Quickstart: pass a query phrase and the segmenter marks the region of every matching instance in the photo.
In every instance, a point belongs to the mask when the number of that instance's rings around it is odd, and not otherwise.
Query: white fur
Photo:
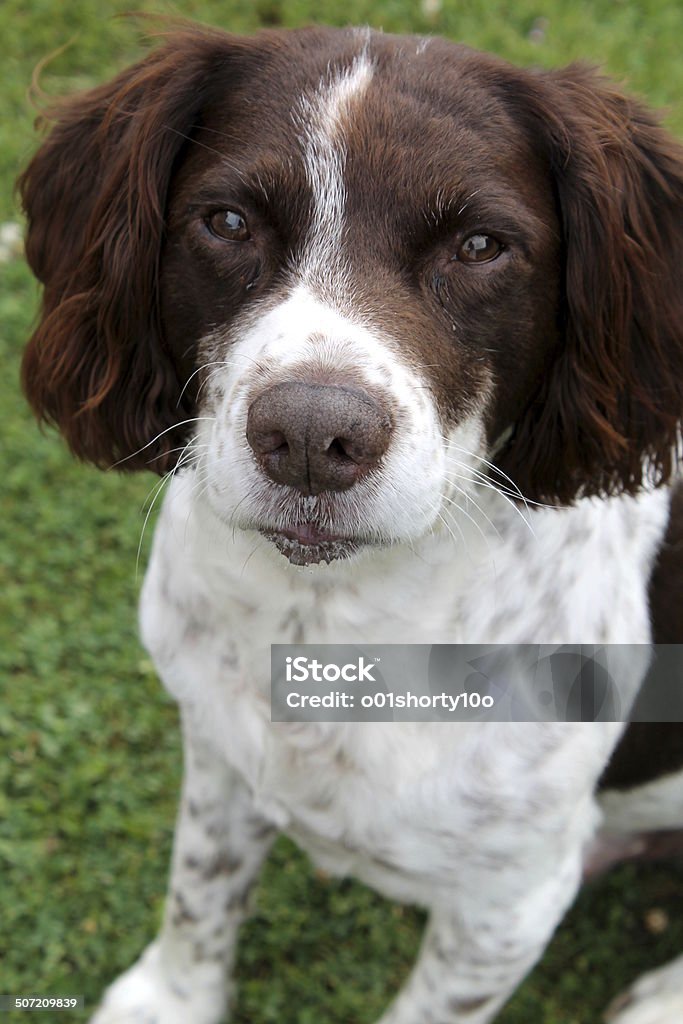
[[[679,1024],[683,1018],[683,956],[664,967],[646,974],[626,993],[617,1000],[612,1012],[607,1017],[611,1024]]]
[[[643,645],[641,655],[625,661],[620,682],[626,704],[634,698],[648,662],[647,580],[667,523],[669,496],[664,490],[631,498],[580,501],[572,510],[526,509],[485,485],[483,408],[470,411],[446,436],[424,375],[402,357],[399,344],[352,302],[343,254],[345,125],[373,77],[368,57],[362,53],[345,73],[337,73],[299,104],[295,117],[315,205],[312,234],[286,292],[256,304],[235,330],[204,339],[214,367],[204,381],[194,467],[180,471],[168,489],[141,601],[142,637],[167,689],[181,703],[186,749],[186,779],[177,830],[168,906],[162,933],[144,957],[108,991],[95,1024],[218,1024],[230,994],[227,978],[250,885],[277,829],[287,831],[325,870],[357,876],[394,899],[420,903],[432,911],[419,962],[381,1024],[486,1024],[541,954],[579,884],[585,850],[600,826],[594,786],[621,732],[619,724],[271,724],[268,651],[273,642],[629,643]],[[298,498],[263,476],[245,440],[247,413],[254,396],[301,365],[316,372],[353,373],[391,398],[400,414],[379,470],[331,500],[328,523],[360,529],[371,543],[348,560],[303,568],[290,565],[257,528],[285,526],[292,509],[320,514],[322,498]],[[669,827],[683,818],[670,812],[680,785],[671,781],[664,816]],[[630,1015],[620,1024],[672,1024],[668,1017]]]
[[[363,96],[372,78],[372,66],[365,47],[348,69],[321,83],[315,97],[303,96],[294,119],[298,125],[306,170],[313,197],[314,208],[309,237],[300,271],[303,280],[321,285],[333,280],[337,288],[346,283],[342,251],[342,237],[346,199],[344,172],[346,153],[343,130],[354,104]]]
[[[281,526],[284,488],[267,479],[258,468],[246,441],[247,412],[256,388],[285,379],[292,367],[304,365],[323,371],[362,373],[367,385],[383,389],[392,397],[401,415],[401,425],[396,429],[380,475],[362,482],[337,498],[339,520],[352,527],[358,527],[388,543],[420,536],[442,515],[445,522],[451,521],[450,504],[456,488],[450,480],[461,477],[460,487],[472,490],[472,471],[483,452],[483,427],[476,416],[466,417],[445,446],[437,414],[420,375],[396,358],[395,347],[351,307],[347,316],[315,297],[308,288],[298,283],[280,302],[257,312],[241,328],[238,339],[213,334],[209,347],[229,349],[229,359],[212,372],[207,386],[206,410],[214,415],[199,422],[198,443],[206,446],[202,464],[209,502],[222,520],[245,528],[255,522]]]
[[[613,833],[645,832],[655,830],[674,830],[681,827],[683,803],[683,792],[680,775],[676,773],[626,792],[609,792],[604,795],[602,802],[606,828]]]
[[[584,850],[600,821],[592,787],[621,730],[615,724],[503,724],[499,725],[357,724],[272,725],[269,720],[268,650],[274,642],[433,641],[448,639],[592,642],[648,639],[644,572],[667,520],[666,493],[603,502],[585,502],[569,512],[540,511],[528,514],[533,536],[513,509],[496,494],[484,493],[485,512],[498,526],[484,537],[465,519],[461,544],[443,530],[404,545],[358,556],[355,561],[297,569],[250,531],[231,530],[201,497],[191,471],[175,480],[164,509],[144,587],[141,610],[142,635],[169,690],[182,704],[189,750],[215,762],[207,777],[223,772],[240,779],[252,815],[267,828],[285,829],[325,869],[358,876],[392,898],[419,902],[432,910],[432,923],[415,975],[382,1022],[408,1024],[416,1020],[488,1021],[541,952],[579,884]],[[202,897],[202,885],[183,877],[178,865],[189,849],[199,863],[218,855],[206,828],[181,813],[172,886],[203,905],[202,928],[210,932],[223,924],[220,899]],[[248,852],[248,830],[233,823],[240,812],[226,801],[224,835]],[[160,948],[183,943],[167,921]],[[247,878],[221,879],[224,890],[247,888]],[[644,662],[622,681],[635,692]],[[205,793],[216,782],[192,783],[193,792]],[[544,606],[551,628],[540,635]],[[191,984],[193,971],[171,970]],[[96,1024],[130,1019],[103,1015]],[[238,921],[228,930],[230,950]],[[265,850],[251,851],[256,866]],[[423,1014],[426,999],[434,1018]]]
[[[141,607],[143,636],[164,681],[184,709],[188,747],[215,763],[206,776],[235,775],[254,821],[289,832],[325,870],[358,876],[390,897],[421,903],[432,910],[432,922],[416,972],[382,1024],[411,1024],[416,1020],[488,1021],[539,955],[578,887],[584,848],[600,823],[592,788],[621,730],[616,724],[535,725],[351,724],[271,725],[268,676],[270,642],[455,641],[648,641],[645,575],[666,521],[667,497],[663,492],[603,502],[585,501],[569,512],[542,510],[527,514],[534,534],[503,499],[487,491],[479,503],[498,529],[482,538],[473,522],[463,519],[460,544],[439,527],[412,542],[318,568],[294,568],[258,534],[232,529],[213,512],[189,471],[173,482],[156,536]],[[230,891],[246,889],[252,875],[222,878],[223,901],[202,894],[204,887],[177,867],[189,849],[199,864],[216,859],[216,838],[181,813],[172,885],[200,902],[202,928],[210,932],[226,925],[220,908]],[[226,833],[258,866],[269,838],[249,853],[248,829],[234,827],[241,812],[225,800]],[[159,940],[161,950],[196,943],[197,925],[190,925],[191,940],[168,920]],[[196,982],[194,961],[188,956],[166,973],[191,990]],[[219,993],[213,1017],[192,1002],[192,1021],[216,1023],[227,993]],[[225,962],[230,963],[239,914],[227,930]],[[137,1019],[108,1012],[106,1002],[96,1024]],[[635,692],[647,657],[622,683]],[[163,1024],[175,1021],[171,1013],[150,1018]],[[217,783],[190,784],[200,794]],[[116,988],[108,998],[118,1008]]]

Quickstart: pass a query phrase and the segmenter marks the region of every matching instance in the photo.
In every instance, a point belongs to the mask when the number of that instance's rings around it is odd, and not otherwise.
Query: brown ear
[[[44,120],[54,122],[50,134],[18,182],[28,220],[27,255],[32,268],[45,287],[41,321],[25,352],[22,374],[26,395],[39,418],[57,425],[76,455],[106,468],[122,459],[121,469],[151,468],[163,473],[178,457],[171,452],[183,438],[183,428],[168,429],[193,415],[190,398],[179,402],[182,386],[175,361],[165,349],[158,321],[157,271],[163,235],[166,197],[173,166],[219,73],[224,87],[238,41],[219,33],[187,31],[170,37],[165,46],[105,85],[59,104]]]
[[[683,150],[644,107],[622,95],[594,70],[574,65],[562,71],[541,74],[531,87],[523,85],[515,101],[530,120],[534,136],[545,144],[555,181],[563,235],[564,269],[564,303],[559,315],[562,344],[533,402],[518,423],[502,464],[528,497],[566,503],[581,495],[634,492],[645,483],[663,484],[673,474],[683,402]]]

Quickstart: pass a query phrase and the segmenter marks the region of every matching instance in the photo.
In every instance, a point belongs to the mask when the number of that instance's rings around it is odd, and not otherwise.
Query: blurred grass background
[[[2,413],[0,520],[0,993],[84,994],[91,1007],[105,983],[130,963],[153,935],[161,913],[180,773],[176,715],[136,637],[136,552],[143,520],[142,509],[155,479],[100,473],[74,463],[56,436],[40,434],[24,405],[17,383],[19,354],[35,315],[37,291],[8,229],[0,239],[0,405]],[[665,106],[669,127],[683,136],[683,6],[679,0],[574,0],[431,0],[421,4],[403,0],[184,0],[173,5],[138,0],[137,10],[180,14],[240,32],[267,25],[366,23],[386,30],[441,33],[522,63],[548,66],[579,58],[597,62],[656,106]],[[268,863],[240,949],[237,1024],[371,1024],[411,966],[422,923],[417,911],[391,906],[355,883],[317,877],[292,845],[283,840]],[[541,964],[505,1009],[500,1024],[593,1024],[612,995],[642,970],[669,959],[683,948],[683,874],[670,867],[624,868],[584,891]],[[2,0],[0,26],[4,54],[0,104],[0,223],[20,222],[12,194],[13,180],[35,145],[27,90],[35,64],[68,42],[42,75],[43,89],[55,95],[96,84],[143,52],[136,22],[112,17],[135,6],[124,0]],[[84,1020],[86,1015],[63,1013],[54,1020]],[[1,1019],[11,1024],[26,1017],[7,1013]]]

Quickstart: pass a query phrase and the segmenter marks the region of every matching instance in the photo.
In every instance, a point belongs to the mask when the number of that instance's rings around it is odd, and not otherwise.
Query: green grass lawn
[[[0,400],[2,411],[0,522],[0,993],[84,994],[91,1007],[105,983],[131,962],[154,933],[161,911],[180,773],[176,710],[161,689],[136,634],[136,554],[143,520],[142,507],[156,479],[103,474],[74,463],[56,436],[40,434],[24,405],[17,383],[19,355],[35,314],[38,290],[18,257],[0,266]],[[670,127],[683,135],[683,5],[677,0],[569,2],[562,0],[445,0],[442,11],[427,18],[411,0],[185,0],[174,5],[135,0],[3,0],[0,11],[3,56],[0,104],[0,222],[17,221],[11,183],[33,148],[32,111],[26,96],[34,66],[47,54],[70,43],[49,65],[41,84],[51,94],[96,84],[142,51],[137,25],[111,17],[127,9],[172,11],[241,32],[266,24],[366,23],[392,31],[436,31],[527,64],[551,65],[582,57],[601,64],[655,104],[667,107]],[[318,878],[294,847],[282,840],[266,867],[239,953],[239,1000],[233,1019],[240,1024],[370,1024],[381,1011],[409,967],[418,943],[422,918],[415,910],[394,907],[355,883]],[[683,950],[683,875],[672,868],[628,868],[585,890],[540,965],[502,1014],[500,1024],[592,1024],[610,997],[639,972]],[[665,909],[664,929],[647,928],[653,907]],[[0,1014],[0,1024],[24,1021],[26,1015]],[[54,1020],[84,1020],[86,1015],[64,1013]]]

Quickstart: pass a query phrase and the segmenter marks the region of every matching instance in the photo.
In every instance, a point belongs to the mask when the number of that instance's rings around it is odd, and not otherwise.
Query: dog
[[[185,774],[163,927],[139,961],[106,990],[94,1024],[218,1024],[231,1001],[230,967],[250,888],[277,832],[288,832],[325,870],[357,876],[391,898],[421,904],[430,914],[418,962],[380,1024],[486,1024],[541,955],[588,869],[629,852],[647,834],[672,837],[683,828],[683,730],[678,724],[625,727],[617,722],[433,723],[270,722],[269,647],[272,643],[455,643],[634,644],[641,653],[623,667],[623,691],[633,700],[646,675],[651,644],[683,642],[683,492],[678,484],[683,381],[683,152],[648,110],[586,66],[532,72],[439,38],[397,37],[363,29],[268,30],[248,39],[191,26],[178,30],[112,81],[60,104],[50,113],[51,130],[19,181],[28,222],[27,257],[44,288],[43,314],[25,353],[22,384],[38,418],[57,425],[76,456],[102,467],[155,471],[170,477],[141,597],[141,636],[167,689],[179,703],[185,747]],[[619,1024],[674,1024],[683,1014],[683,958],[638,983],[614,1011]]]

